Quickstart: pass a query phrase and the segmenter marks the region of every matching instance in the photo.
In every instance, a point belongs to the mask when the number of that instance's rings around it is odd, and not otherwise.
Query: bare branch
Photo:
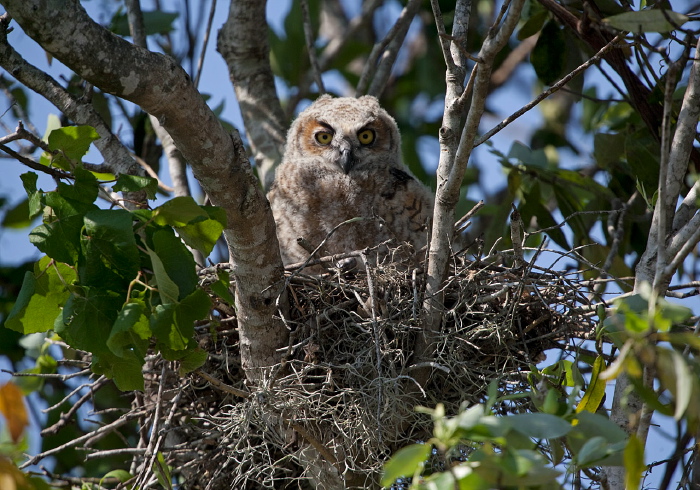
[[[549,88],[541,93],[534,99],[520,109],[509,116],[496,126],[483,135],[474,143],[474,147],[479,146],[521,116],[536,106],[543,100],[564,87],[571,80],[597,62],[624,37],[621,33],[607,44],[591,58],[571,72]]]
[[[359,15],[352,19],[349,23],[346,30],[333,38],[324,49],[319,58],[319,66],[322,71],[326,69],[339,53],[344,48],[348,41],[352,40],[360,30],[370,22],[376,10],[384,0],[370,0],[362,3],[362,9]]]
[[[76,123],[92,126],[100,136],[94,143],[103,156],[104,160],[109,163],[112,173],[142,175],[141,169],[131,156],[129,151],[110,130],[104,121],[94,108],[91,103],[77,98],[68,93],[57,81],[22,58],[8,42],[7,33],[10,17],[4,13],[0,18],[0,65],[21,83],[45,98]]]
[[[67,442],[61,445],[38,454],[21,465],[20,469],[26,468],[51,455],[59,453],[68,448],[75,447],[91,439],[96,440],[101,438],[115,431],[116,429],[141,416],[144,412],[137,412],[133,411],[123,415],[116,420],[84,435]]]
[[[445,41],[441,39],[444,53],[448,62],[446,78],[447,86],[443,124],[440,130],[440,141],[441,151],[437,174],[438,179],[429,252],[428,273],[426,288],[424,345],[419,342],[415,350],[425,356],[430,353],[431,331],[436,331],[439,324],[440,299],[439,293],[450,255],[450,251],[455,207],[459,199],[461,185],[484,109],[490,81],[492,64],[496,55],[505,45],[520,18],[524,0],[515,0],[503,6],[507,9],[502,24],[492,26],[477,58],[481,61],[476,64],[470,109],[463,128],[459,131],[462,101],[467,91],[462,92],[462,82],[464,75],[464,60],[460,50],[454,45],[451,54],[447,55]],[[461,31],[452,33],[454,38],[466,39],[466,17],[468,13],[468,3],[458,2],[455,17],[455,24]],[[433,2],[436,19],[440,17],[437,2]],[[442,27],[438,21],[439,34]],[[461,131],[461,138],[456,138]]]
[[[269,60],[270,52],[265,11],[267,2],[258,0],[233,0],[231,4],[228,19],[219,32],[217,48],[227,62],[230,75],[242,113],[248,139],[252,148],[259,176],[265,189],[269,189],[274,177],[274,168],[281,162],[284,150],[286,131],[286,122],[275,88],[274,79]]]
[[[430,0],[446,65],[446,81],[445,110],[439,135],[440,147],[440,157],[437,171],[438,187],[434,211],[432,235],[428,253],[428,277],[423,308],[424,325],[423,334],[416,337],[415,354],[416,362],[429,361],[432,355],[435,334],[438,330],[440,321],[442,282],[448,259],[450,242],[453,236],[454,210],[456,202],[444,202],[443,190],[449,178],[449,168],[453,165],[459,142],[458,137],[462,122],[462,106],[460,98],[464,91],[463,86],[466,75],[466,64],[465,47],[471,4],[471,0],[461,0],[456,3],[451,42],[447,40],[438,0]],[[430,373],[428,369],[423,369],[415,375],[416,382],[422,386],[428,381]],[[445,235],[434,243],[436,233]],[[449,224],[444,220],[452,215]]]
[[[66,179],[72,179],[73,175],[38,163],[31,159],[21,155],[5,145],[0,144],[0,151],[3,151],[14,159],[26,166],[34,170],[50,175],[55,178]]]
[[[308,0],[300,0],[300,4],[303,17],[303,27],[306,45],[309,58],[314,79],[317,85],[319,93],[325,93],[326,91],[323,83],[322,76],[317,57],[316,55],[315,42],[313,34],[313,28],[309,11]]]
[[[410,0],[404,8],[395,23],[382,41],[374,45],[357,86],[356,95],[365,93],[379,97],[383,91],[389,78],[394,63],[413,19],[420,8],[421,0]],[[371,77],[372,83],[368,83]]]
[[[124,0],[127,8],[127,17],[131,36],[135,45],[140,47],[147,48],[147,44],[142,12],[140,4],[140,0]]]
[[[213,24],[214,16],[216,9],[217,4],[217,0],[212,0],[208,19],[206,28],[202,42],[201,50],[200,55],[197,62],[196,73],[194,80],[195,87],[198,87],[201,76],[203,69],[203,65]]]

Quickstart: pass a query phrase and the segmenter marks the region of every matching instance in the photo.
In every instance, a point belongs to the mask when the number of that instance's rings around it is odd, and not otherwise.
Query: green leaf
[[[209,286],[214,293],[230,305],[235,305],[235,300],[230,290],[230,276],[227,271],[223,270],[217,270],[218,280]]]
[[[151,259],[156,285],[160,298],[161,302],[167,305],[176,303],[180,295],[179,289],[177,285],[169,276],[166,268],[157,253],[149,248],[147,248],[147,252]]]
[[[627,440],[627,434],[616,424],[607,418],[597,413],[582,411],[576,415],[575,425],[566,437],[569,446],[577,459],[577,464],[616,465],[622,464],[622,451]],[[589,444],[585,451],[581,457],[585,444]],[[588,442],[596,438],[596,442]]]
[[[584,467],[589,466],[605,458],[608,454],[609,449],[607,441],[602,436],[595,436],[586,441],[576,455],[575,460],[577,465]]]
[[[100,481],[100,486],[102,486],[105,479],[114,478],[118,479],[122,483],[124,483],[133,477],[127,470],[116,469],[111,471],[104,475]]]
[[[173,22],[178,18],[179,14],[175,12],[166,12],[155,10],[153,11],[142,11],[143,16],[144,30],[146,35],[161,34],[166,34],[174,31]],[[127,14],[123,12],[118,12],[112,19],[110,26],[110,30],[116,34],[122,36],[130,36]]]
[[[43,208],[42,198],[43,196],[43,191],[38,191],[36,186],[38,175],[33,172],[27,172],[20,176],[29,199],[29,217],[33,218],[42,212]]]
[[[92,142],[100,138],[99,135],[93,127],[85,125],[79,126],[68,126],[59,128],[54,130],[49,134],[48,141],[49,149],[53,151],[59,150],[69,158],[78,161],[86,154]]]
[[[109,210],[95,209],[85,214],[81,238],[82,256],[79,272],[82,285],[95,286],[117,290],[124,288],[135,278],[139,271],[140,265],[140,257],[133,230],[131,214],[127,210],[117,209]]]
[[[673,363],[673,374],[676,380],[674,393],[675,401],[675,407],[674,418],[680,422],[690,403],[693,392],[694,376],[687,362],[681,354],[674,350],[666,350],[671,355]]]
[[[142,360],[146,355],[151,335],[149,321],[145,314],[145,307],[143,303],[137,302],[130,302],[125,305],[119,313],[110,333],[107,346],[113,354],[119,357],[127,357],[126,351],[133,352]]]
[[[529,437],[540,439],[547,439],[561,437],[567,434],[572,428],[571,424],[562,418],[552,415],[544,413],[524,413],[522,414],[517,414],[507,417],[511,419],[513,429]]]
[[[685,323],[692,317],[693,313],[691,309],[685,306],[670,302],[664,299],[660,299],[658,305],[654,321],[657,329],[662,332],[669,332],[672,326]]]
[[[646,129],[631,133],[626,137],[624,146],[626,163],[629,167],[629,173],[639,181],[647,195],[651,196],[657,191],[659,179],[660,163],[660,148],[659,144]]]
[[[206,212],[210,219],[196,219],[184,226],[177,228],[178,233],[187,245],[204,253],[204,255],[209,255],[219,239],[226,224],[226,212],[221,208],[210,206],[200,208]]]
[[[533,35],[538,33],[542,29],[545,22],[549,17],[549,12],[544,9],[540,10],[530,17],[520,29],[517,35],[518,40],[523,40]]]
[[[632,434],[625,448],[623,456],[625,471],[625,488],[632,489],[640,488],[641,477],[646,468],[644,461],[644,447],[635,434]]]
[[[584,384],[584,380],[575,364],[571,361],[564,359],[553,364],[543,369],[543,374],[555,377],[561,385],[569,387],[580,386]]]
[[[623,13],[605,18],[603,22],[607,23],[617,29],[625,31],[629,31],[637,34],[649,32],[668,32],[676,29],[690,20],[689,16],[669,10],[652,9],[654,10],[643,10]],[[667,16],[671,21],[667,20]]]
[[[197,289],[185,298],[177,305],[174,315],[174,322],[181,336],[187,340],[191,339],[194,333],[194,328],[195,322],[205,318],[211,309],[211,299],[203,289]]]
[[[28,199],[24,199],[12,208],[6,212],[3,218],[1,226],[13,229],[19,229],[27,227],[31,224],[30,213],[30,205]]]
[[[425,478],[422,484],[419,488],[431,489],[440,490],[451,490],[455,488],[455,478],[453,474],[449,471],[440,472],[434,473]]]
[[[598,132],[594,134],[594,147],[593,156],[599,166],[604,169],[611,170],[621,167],[621,163],[624,153],[626,135],[619,133],[606,133]]]
[[[598,409],[605,395],[606,382],[599,377],[601,372],[603,372],[605,368],[605,362],[602,356],[597,356],[593,364],[591,376],[588,388],[576,408],[576,412],[578,413],[585,410],[594,414]]]
[[[507,157],[508,159],[517,160],[523,164],[541,168],[546,168],[548,165],[547,157],[544,151],[540,149],[534,150],[523,144],[515,140],[512,144]]]
[[[167,225],[175,227],[183,227],[196,220],[202,220],[209,219],[209,215],[198,205],[192,197],[186,196],[179,196],[170,200],[153,210],[153,219],[155,223],[163,226]]]
[[[113,187],[113,190],[117,192],[134,192],[142,190],[146,192],[148,199],[155,199],[158,186],[158,182],[155,178],[136,176],[132,175],[120,174],[117,179],[117,181]]]
[[[150,317],[150,328],[154,336],[158,339],[159,343],[172,348],[181,350],[187,347],[188,339],[183,337],[179,331],[174,328],[174,316],[176,304],[170,303],[156,306]]]
[[[180,366],[178,372],[181,376],[185,376],[186,374],[195,370],[202,366],[206,361],[208,356],[207,352],[197,347],[186,354],[180,361]]]
[[[70,346],[96,354],[110,353],[107,344],[113,325],[124,302],[124,296],[115,292],[102,290],[98,288],[80,287],[71,295],[65,304],[62,317],[58,318],[54,328],[57,334],[63,338]]]
[[[161,452],[158,452],[156,460],[153,464],[153,472],[156,474],[158,481],[162,488],[169,490],[172,490],[172,480],[170,468],[166,463],[164,458]]]
[[[420,470],[432,451],[432,446],[428,444],[414,444],[401,449],[396,452],[392,458],[384,465],[384,471],[381,482],[382,486],[387,487],[391,486],[398,478],[412,476]]]
[[[178,360],[189,354],[181,351],[193,347],[191,342],[194,332],[194,323],[206,317],[211,307],[211,301],[208,295],[202,289],[198,289],[178,304],[157,305],[150,318],[150,327],[165,358],[171,360]],[[195,355],[193,361],[198,360]]]
[[[163,228],[153,232],[152,237],[153,249],[148,248],[148,253],[151,259],[162,303],[174,303],[190,294],[196,288],[198,281],[194,259],[191,253],[171,229]]]
[[[45,257],[35,264],[33,273],[27,272],[19,294],[12,309],[5,322],[6,327],[25,334],[40,332],[45,332],[53,328],[54,322],[59,315],[64,304],[70,295],[68,288],[76,279],[76,272],[65,264],[52,262],[49,257]]]
[[[108,351],[104,351],[98,355],[93,353],[92,371],[97,374],[102,374],[113,380],[118,389],[124,391],[144,390],[144,380],[142,372],[143,363],[143,359],[138,357],[134,352],[126,352],[126,356],[118,357]]]
[[[51,208],[51,214],[45,215],[44,224],[33,229],[30,233],[30,241],[40,250],[57,261],[72,264],[76,263],[79,255],[80,243],[80,236],[83,225],[83,215],[90,210],[99,208],[93,204],[98,194],[98,185],[95,176],[79,167],[74,170],[75,181],[73,185],[59,183],[56,191],[46,193],[44,197],[46,206]]]
[[[540,81],[546,85],[551,85],[561,77],[566,60],[566,39],[563,31],[557,22],[553,21],[549,21],[544,26],[530,57],[534,69]]]
[[[473,406],[472,406],[467,409],[460,412],[454,419],[457,425],[461,429],[466,430],[470,429],[474,427],[481,422],[484,417],[484,407],[478,404]]]

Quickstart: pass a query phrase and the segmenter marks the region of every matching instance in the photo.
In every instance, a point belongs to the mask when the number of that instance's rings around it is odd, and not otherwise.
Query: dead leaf
[[[6,421],[12,439],[14,443],[18,442],[25,428],[28,424],[28,416],[23,397],[22,391],[13,382],[9,382],[0,387],[0,410]]]

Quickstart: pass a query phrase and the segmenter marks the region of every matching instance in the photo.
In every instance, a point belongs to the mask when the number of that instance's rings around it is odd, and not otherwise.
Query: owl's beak
[[[355,163],[355,161],[351,147],[340,148],[340,155],[339,162],[345,174],[348,175]]]

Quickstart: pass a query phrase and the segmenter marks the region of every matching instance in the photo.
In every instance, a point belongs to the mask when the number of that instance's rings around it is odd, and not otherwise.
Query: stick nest
[[[290,344],[264,388],[249,393],[240,367],[235,317],[223,318],[214,330],[210,325],[198,328],[200,343],[211,354],[204,368],[178,382],[176,403],[169,403],[173,421],[165,427],[172,434],[169,453],[187,481],[186,488],[332,488],[334,480],[348,487],[366,488],[376,484],[384,461],[399,448],[430,437],[431,423],[427,416],[415,413],[412,407],[445,404],[447,413],[456,413],[460,405],[482,402],[490,382],[498,380],[501,393],[527,391],[527,372],[551,349],[565,349],[572,338],[588,338],[596,329],[580,272],[561,273],[540,269],[529,263],[515,269],[493,264],[495,259],[474,261],[459,253],[452,259],[449,274],[439,295],[442,320],[439,328],[429,334],[435,356],[428,360],[413,357],[416,344],[425,333],[420,317],[425,299],[424,271],[403,261],[386,260],[350,274],[332,271],[316,277],[298,271],[287,274],[289,314],[285,321],[290,331]],[[500,407],[503,412],[527,410],[527,400]]]

